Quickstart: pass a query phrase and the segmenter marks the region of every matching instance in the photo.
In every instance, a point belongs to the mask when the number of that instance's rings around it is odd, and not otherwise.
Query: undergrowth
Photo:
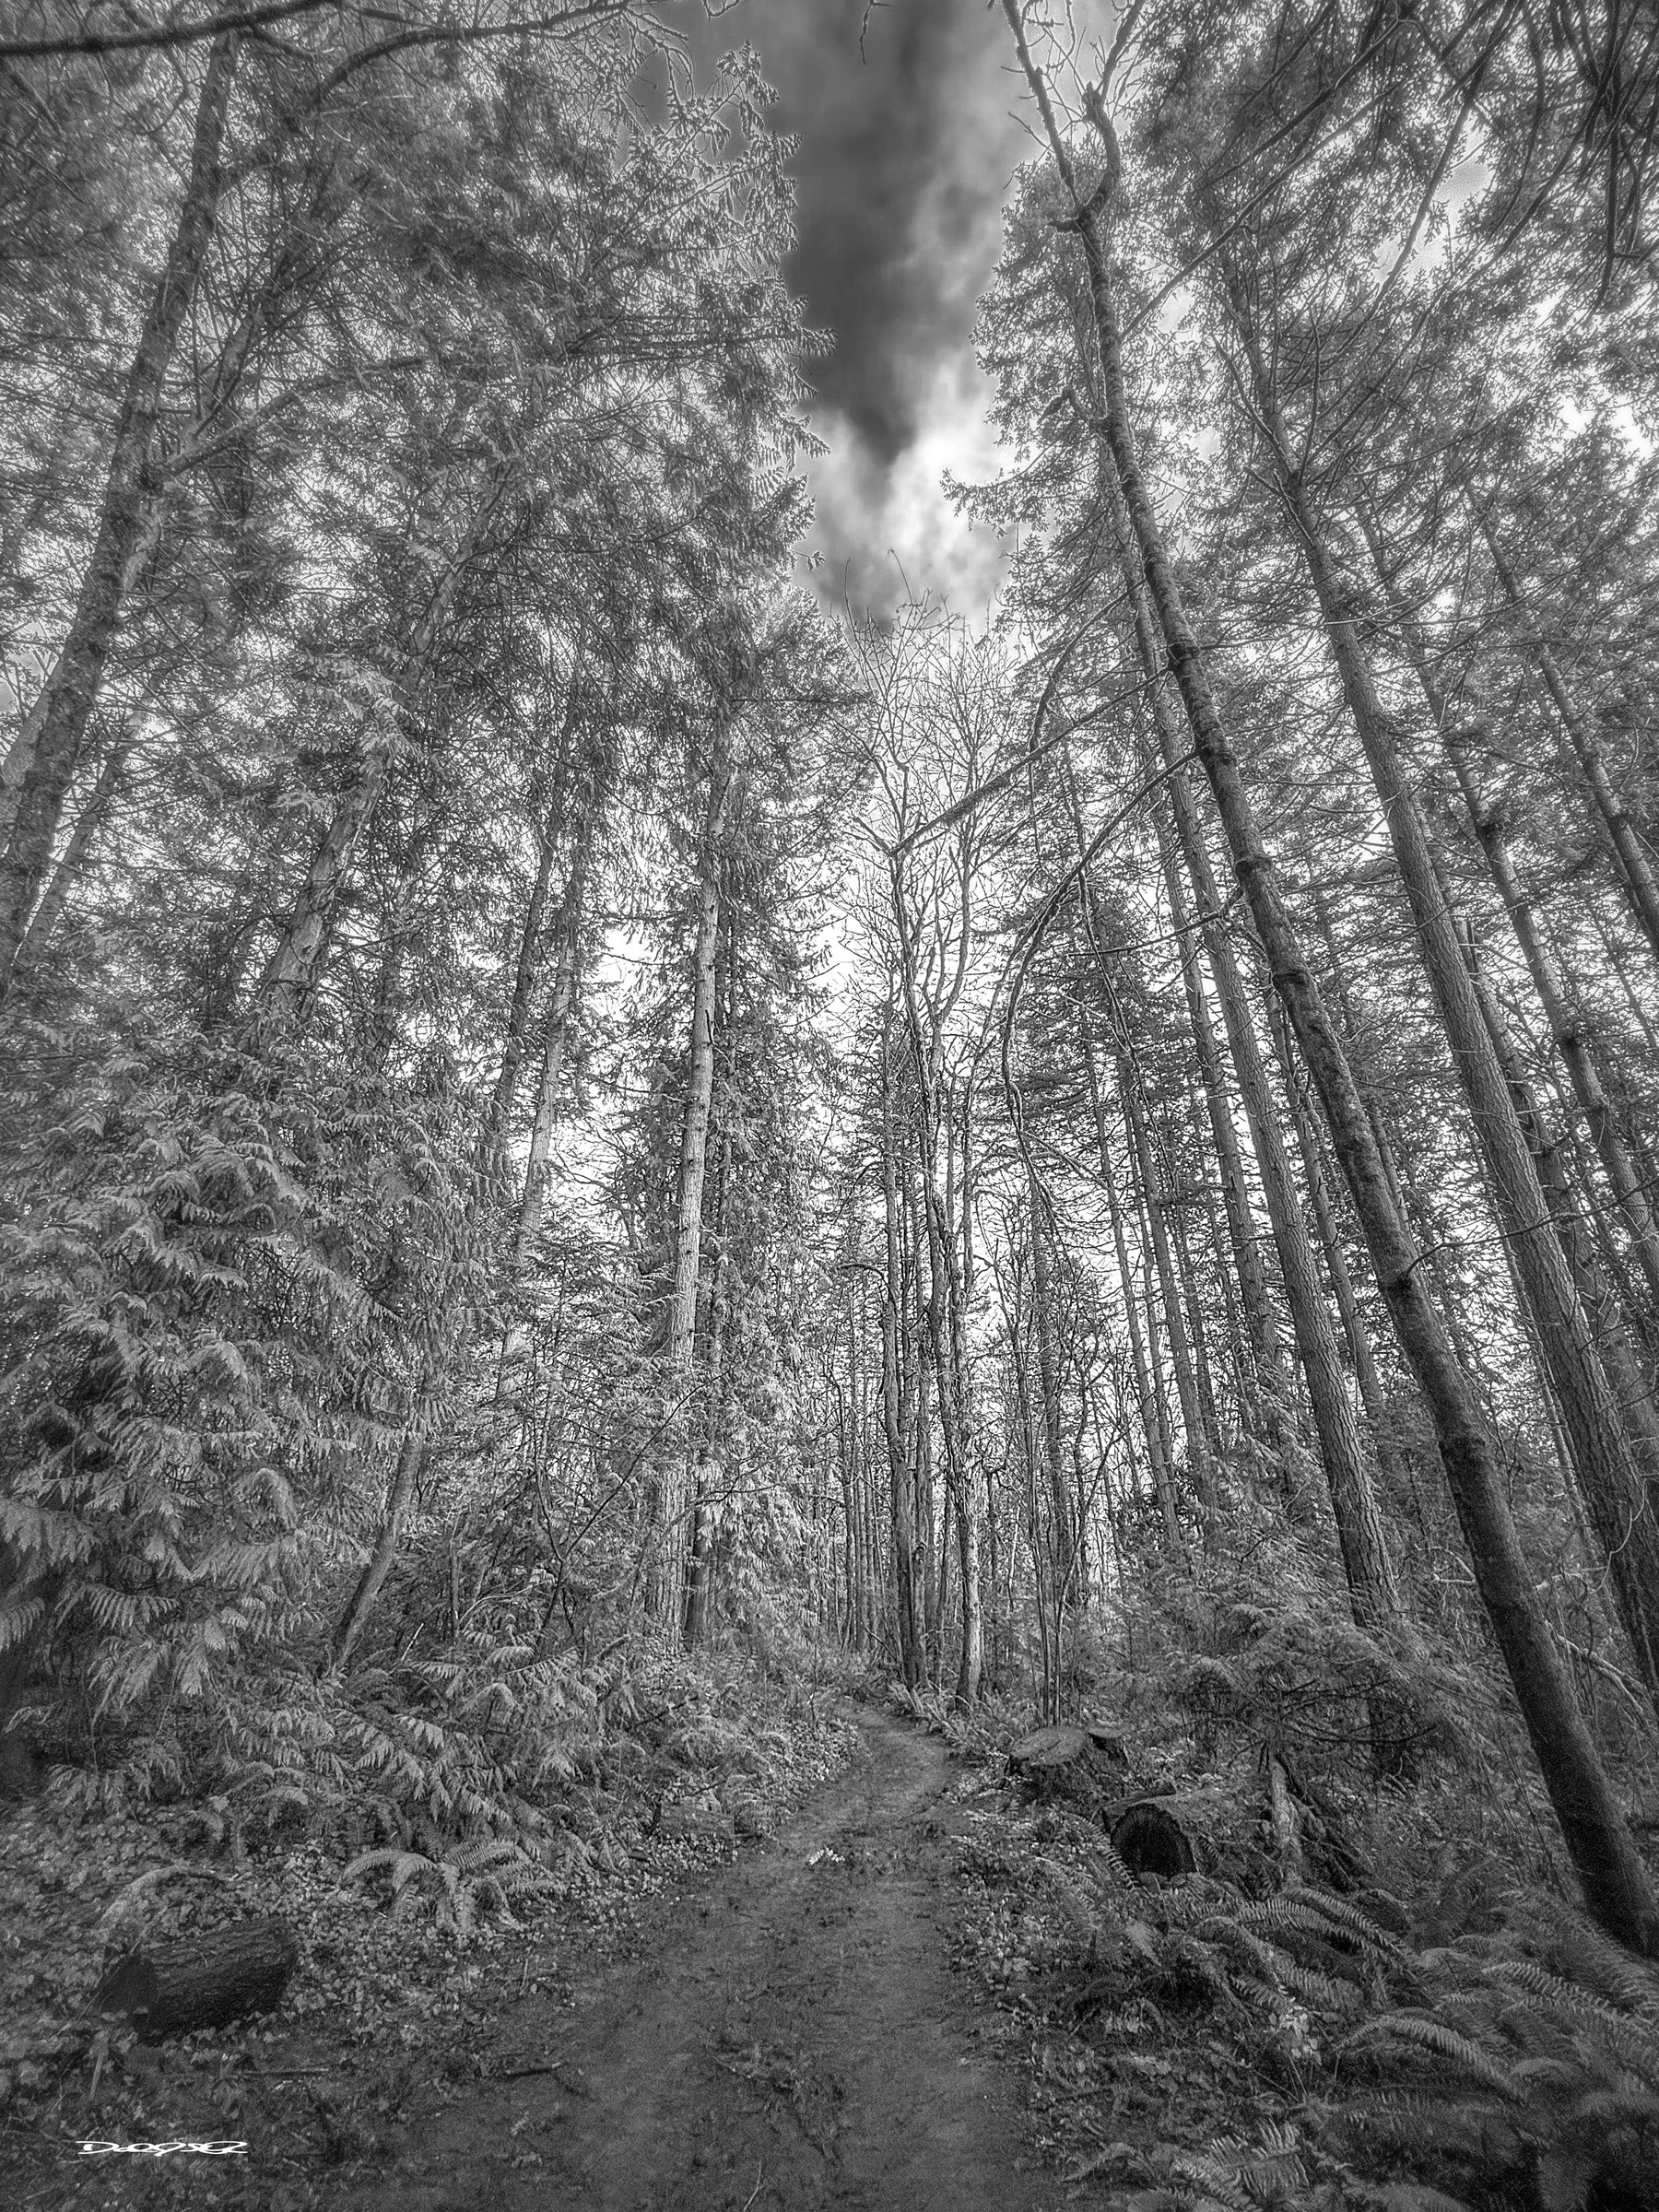
[[[967,1957],[1032,2038],[1039,2117],[1073,2182],[1104,2184],[1115,2212],[1639,2212],[1659,2201],[1659,1972],[1618,1949],[1568,1907],[1515,1895],[1497,1928],[1429,1946],[1382,1923],[1406,1924],[1405,1902],[1376,1890],[1362,1902],[1306,1883],[1259,1895],[1218,1874],[1140,1881],[1093,1823],[1058,1807],[1013,1813],[1004,1806],[972,1816],[959,1864],[972,1903]]]
[[[1106,1722],[1128,1749],[1130,1776],[1103,1778],[1100,1803],[1037,1805],[982,1785],[959,1857],[970,1906],[963,1954],[1030,2041],[1040,2134],[1076,2185],[1100,2188],[1118,2212],[1649,2212],[1659,2201],[1659,1971],[1614,1946],[1571,1906],[1548,1812],[1508,1708],[1481,1653],[1360,1635],[1294,1536],[1235,1556],[1229,1544],[1180,1576],[1150,1565],[1116,1618],[1074,1635],[1071,1712]],[[1100,1814],[1128,1796],[1160,1798],[1192,1830],[1200,1871],[1169,1882],[1137,1877],[1114,1850]],[[998,1783],[1004,1749],[1032,1720],[1007,1716],[992,1745],[923,1698],[895,1693]],[[1289,1847],[1274,1820],[1271,1776],[1292,1803],[1296,1833]]]
[[[50,2098],[96,2091],[98,2072],[132,2041],[96,2021],[90,1998],[103,1965],[130,1946],[276,1914],[295,1930],[302,1958],[282,2011],[324,2030],[335,2021],[359,2047],[379,2020],[409,2015],[397,2033],[406,2056],[475,1983],[465,1958],[535,1937],[550,1913],[609,1925],[621,1901],[730,1843],[672,1841],[655,1831],[664,1802],[702,1796],[751,1815],[739,1833],[764,1833],[789,1803],[844,1760],[848,1737],[834,1676],[805,1655],[791,1679],[728,1655],[695,1663],[666,1653],[606,1677],[608,1694],[550,1700],[532,1676],[489,1704],[490,1734],[469,1693],[447,1714],[437,1685],[425,1727],[375,1700],[389,1694],[371,1668],[331,1695],[297,1683],[289,1709],[262,1694],[242,1734],[226,1740],[218,1791],[169,1800],[86,1771],[58,1769],[41,1797],[0,1829],[0,1906],[9,1929],[0,1958],[0,2104],[15,2123]],[[551,1762],[541,1734],[558,1720],[559,1757]],[[210,2039],[230,2051],[241,2028]]]

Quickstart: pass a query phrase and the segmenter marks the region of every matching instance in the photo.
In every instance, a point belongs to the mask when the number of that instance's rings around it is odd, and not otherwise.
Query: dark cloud
[[[874,7],[865,0],[744,0],[710,21],[681,6],[668,12],[689,34],[700,65],[741,40],[754,44],[779,95],[778,126],[795,135],[800,241],[789,273],[815,324],[834,335],[836,353],[813,371],[823,402],[851,420],[877,459],[888,464],[913,441],[932,371],[940,357],[966,347],[977,291],[995,251],[999,208],[1022,135],[1007,112],[1015,105],[1005,20],[979,0],[897,0]]]
[[[877,460],[888,465],[914,441],[935,366],[967,345],[976,295],[996,247],[1000,206],[1018,141],[1002,65],[1007,46],[1002,18],[971,0],[901,0],[866,15],[864,0],[748,0],[734,16],[759,48],[780,93],[780,121],[797,136],[800,243],[791,274],[814,322],[833,333],[837,350],[815,373],[823,400],[852,422]]]
[[[1004,16],[980,0],[899,0],[871,8],[865,0],[745,0],[710,22],[687,5],[665,10],[690,40],[700,76],[722,50],[752,42],[780,96],[775,121],[794,136],[800,240],[788,274],[814,324],[830,335],[835,350],[806,371],[818,395],[816,422],[836,451],[813,472],[826,575],[848,579],[855,597],[890,601],[901,588],[886,553],[894,543],[912,566],[950,538],[935,572],[910,580],[940,587],[961,577],[961,529],[936,494],[938,467],[983,455],[979,388],[969,339],[976,300],[996,255],[1006,181],[1029,143],[1012,112],[1019,106]],[[990,579],[984,558],[967,561],[975,587]]]

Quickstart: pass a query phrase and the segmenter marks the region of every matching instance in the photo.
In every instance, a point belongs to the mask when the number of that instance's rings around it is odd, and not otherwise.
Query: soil
[[[938,1807],[952,1775],[943,1745],[881,1714],[864,1712],[853,1765],[819,1791],[769,1845],[651,1902],[636,1922],[629,1955],[607,1963],[569,1960],[559,1998],[532,1997],[501,2017],[491,2074],[457,2103],[411,2112],[391,2164],[371,2184],[354,2175],[350,2198],[375,2212],[462,2212],[462,2207],[615,2212],[1039,2212],[1061,2200],[1029,2145],[1012,2053],[1000,2059],[965,1984],[946,1964],[948,1810]]]

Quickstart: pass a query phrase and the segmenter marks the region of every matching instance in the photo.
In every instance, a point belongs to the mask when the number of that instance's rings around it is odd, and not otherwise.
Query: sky
[[[945,469],[971,481],[995,475],[997,452],[984,418],[986,387],[971,354],[973,309],[1000,250],[1002,207],[1012,171],[1031,148],[1002,7],[975,0],[741,0],[710,24],[690,8],[672,10],[702,63],[745,41],[755,45],[780,96],[777,126],[796,135],[799,242],[788,274],[812,324],[833,337],[834,353],[806,370],[817,394],[812,425],[830,449],[808,469],[817,518],[812,545],[823,557],[813,581],[831,604],[886,611],[911,592],[942,594],[961,614],[982,619],[1003,569],[1003,547],[994,533],[970,530],[939,489]]]

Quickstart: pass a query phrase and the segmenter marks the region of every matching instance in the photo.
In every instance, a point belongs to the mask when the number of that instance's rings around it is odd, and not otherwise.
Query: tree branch
[[[395,33],[350,61],[347,72],[411,44],[471,43],[486,39],[560,30],[589,18],[596,19],[629,11],[633,0],[583,0],[583,4],[492,22],[420,24],[390,8],[365,5],[362,0],[260,0],[255,4],[186,21],[163,22],[131,29],[102,31],[88,27],[71,34],[33,40],[0,40],[0,62],[180,48],[229,33],[258,32],[277,23],[326,9],[398,27]]]

